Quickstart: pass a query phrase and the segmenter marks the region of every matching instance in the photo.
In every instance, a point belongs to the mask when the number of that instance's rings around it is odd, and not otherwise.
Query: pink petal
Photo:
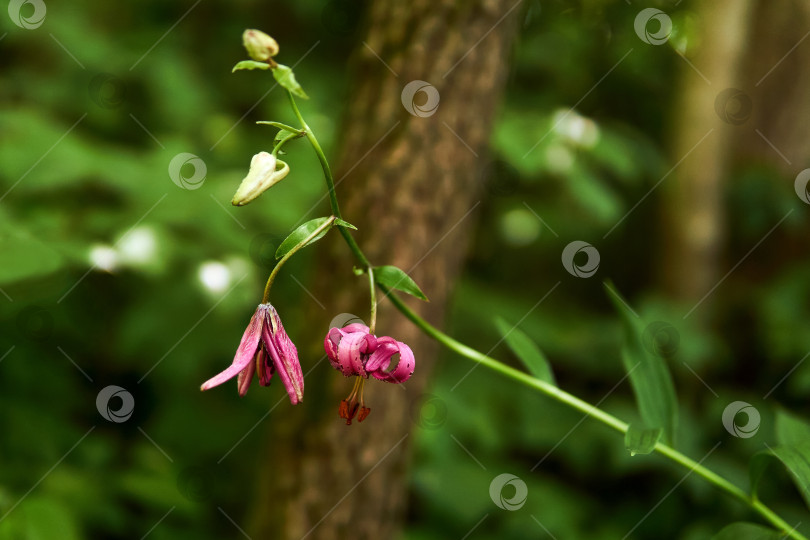
[[[231,366],[201,385],[201,390],[205,391],[213,387],[217,386],[234,377],[253,361],[254,356],[256,352],[265,322],[267,309],[265,307],[266,303],[258,306],[251,319],[247,328],[244,333]]]
[[[253,362],[251,362],[238,374],[237,381],[238,392],[240,396],[244,397],[248,390],[249,386],[252,381],[256,371]]]
[[[271,305],[270,309],[271,325],[265,326],[263,334],[263,340],[266,349],[273,361],[274,366],[286,389],[292,404],[296,404],[303,400],[304,382],[303,375],[299,361],[296,348],[285,332],[276,310]]]
[[[397,341],[389,337],[382,337],[377,340],[378,346],[366,364],[366,369],[370,375],[379,380],[392,383],[401,383],[409,379],[413,373],[415,366],[415,359],[412,351],[405,343]],[[390,371],[391,358],[398,353],[400,357],[396,367]]]
[[[363,360],[367,358],[368,353],[376,347],[376,339],[371,334],[360,332],[354,332],[344,336],[340,342],[338,350],[338,359],[341,370],[346,377],[356,375],[367,377]]]
[[[264,347],[261,347],[256,357],[256,371],[259,377],[259,382],[261,386],[269,386],[275,369],[270,357],[267,353]]]

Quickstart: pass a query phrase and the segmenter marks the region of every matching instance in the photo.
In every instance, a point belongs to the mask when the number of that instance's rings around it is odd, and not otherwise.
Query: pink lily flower
[[[221,384],[237,375],[237,385],[240,396],[245,396],[255,373],[261,386],[269,386],[272,375],[277,372],[286,389],[292,404],[296,404],[303,400],[304,381],[302,371],[295,346],[286,334],[276,309],[268,303],[258,305],[243,336],[231,366],[201,385],[201,390],[204,391]]]
[[[371,334],[368,327],[359,323],[354,323],[343,328],[331,327],[324,340],[324,347],[332,366],[343,373],[346,377],[357,376],[354,387],[348,398],[341,401],[339,412],[340,417],[346,419],[348,426],[356,414],[360,422],[366,418],[371,410],[365,406],[363,395],[364,381],[370,376],[383,381],[397,384],[406,381],[414,372],[415,360],[412,350],[405,344],[387,336],[378,338]],[[399,357],[398,361],[392,366],[395,356]]]

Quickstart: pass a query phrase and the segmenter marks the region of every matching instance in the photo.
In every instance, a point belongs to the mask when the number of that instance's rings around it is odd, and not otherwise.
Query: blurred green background
[[[284,394],[281,385],[240,398],[232,391],[199,392],[198,385],[229,361],[272,261],[273,248],[321,195],[320,169],[306,145],[288,145],[295,180],[274,187],[275,204],[232,209],[228,203],[253,154],[268,149],[275,131],[255,120],[293,121],[278,88],[265,97],[269,78],[229,69],[244,56],[239,37],[246,26],[269,30],[280,43],[284,59],[299,58],[321,40],[295,71],[311,99],[302,107],[329,155],[337,147],[351,53],[361,42],[364,4],[346,1],[261,4],[253,1],[172,3],[142,0],[124,3],[95,1],[47,4],[47,20],[36,30],[21,29],[0,13],[0,385],[0,538],[237,538],[240,511],[254,493],[253,472],[265,441],[255,425]],[[644,46],[631,29],[639,6],[593,1],[573,3],[529,1],[524,6],[506,94],[492,138],[492,163],[485,172],[484,195],[466,270],[455,292],[447,323],[449,333],[486,353],[500,338],[491,320],[497,313],[515,324],[558,278],[563,285],[519,325],[550,357],[560,386],[593,402],[601,400],[625,375],[619,356],[621,329],[600,282],[610,277],[644,319],[669,323],[669,361],[680,400],[679,447],[696,460],[723,441],[705,463],[745,487],[748,457],[773,442],[773,411],[780,405],[807,414],[810,365],[802,363],[767,399],[763,397],[810,349],[806,240],[807,208],[771,160],[736,160],[725,198],[729,241],[720,268],[725,275],[789,209],[795,209],[773,237],[713,292],[709,317],[682,318],[689,307],[662,294],[655,268],[662,237],[657,213],[667,201],[655,193],[606,241],[601,238],[675,163],[668,155],[681,63],[675,49],[690,42],[687,6],[670,9],[678,38],[663,47]],[[485,516],[470,538],[621,538],[661,499],[660,505],[633,531],[632,538],[707,538],[732,520],[753,519],[743,507],[692,476],[667,495],[686,473],[656,456],[629,457],[618,434],[488,372],[443,351],[431,391],[436,397],[431,415],[416,425],[405,539],[461,538]],[[807,534],[810,520],[787,475],[775,468],[762,496]],[[578,238],[600,247],[600,273],[590,280],[573,278],[560,265],[561,248]],[[521,511],[506,512],[495,507],[485,486],[502,471],[515,474],[528,484],[529,497]],[[719,420],[726,405],[735,400],[749,401],[762,413],[761,431],[750,439],[730,437]],[[135,397],[134,415],[124,423],[105,422],[93,404],[99,389],[118,384]],[[167,175],[171,158],[184,151],[200,157],[206,168],[205,182],[182,190]],[[627,420],[637,419],[632,392],[624,383],[601,406]],[[275,292],[278,306],[312,302],[298,285],[283,276]],[[284,320],[290,335],[321,335],[287,307]],[[562,117],[631,46],[635,51],[570,114]],[[518,365],[503,345],[492,354]],[[303,272],[310,254],[290,263]],[[327,366],[310,376],[334,376]]]

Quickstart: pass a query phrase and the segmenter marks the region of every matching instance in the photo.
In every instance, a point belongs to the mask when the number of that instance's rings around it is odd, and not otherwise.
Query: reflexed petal
[[[286,389],[293,405],[303,400],[304,383],[303,375],[299,361],[296,348],[285,332],[276,310],[270,305],[271,325],[266,325],[262,337],[265,347],[273,362],[274,366]]]
[[[360,375],[358,376],[368,377],[364,367],[364,360],[368,358],[368,354],[376,348],[376,338],[369,334],[361,332],[354,332],[344,336],[340,342],[338,349],[338,362],[341,370],[345,376]]]
[[[237,379],[238,392],[240,396],[244,397],[246,394],[255,374],[255,369],[253,363],[251,362],[241,371],[239,373]]]
[[[382,337],[377,339],[377,347],[366,364],[366,369],[370,375],[379,380],[394,383],[401,383],[407,380],[413,373],[415,366],[415,359],[412,351],[405,343],[399,342],[389,337]],[[400,358],[395,368],[391,369],[390,365],[392,358],[395,354],[399,354]]]
[[[201,390],[206,390],[219,385],[232,378],[247,367],[246,366],[252,363],[262,335],[262,331],[267,315],[266,303],[258,306],[251,319],[247,328],[244,333],[231,366],[201,385]]]

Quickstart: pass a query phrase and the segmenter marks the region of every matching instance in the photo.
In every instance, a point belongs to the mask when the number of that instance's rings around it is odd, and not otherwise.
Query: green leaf
[[[778,540],[783,538],[783,534],[771,528],[765,527],[757,524],[744,522],[737,522],[724,527],[719,533],[714,536],[712,540]]]
[[[395,266],[387,265],[374,268],[374,277],[376,282],[388,288],[399,290],[423,300],[428,301],[427,298],[415,282],[403,271]]]
[[[282,64],[278,64],[276,68],[273,69],[273,75],[280,85],[295,95],[304,99],[308,99],[308,97],[300,85],[297,81],[291,68]]]
[[[3,226],[0,230],[0,253],[2,253],[3,262],[0,266],[0,284],[8,284],[28,279],[42,277],[57,271],[65,264],[60,254],[52,248],[33,237]]]
[[[279,129],[283,131],[287,131],[293,133],[302,133],[302,131],[298,129],[288,125],[279,122],[273,121],[257,121],[256,124],[266,125],[270,125]]]
[[[252,70],[257,69],[266,70],[270,68],[269,64],[252,60],[244,60],[237,63],[232,69],[232,73],[241,70]]]
[[[783,445],[790,445],[806,441],[810,441],[810,424],[802,418],[779,408],[776,412],[776,436],[778,444]]]
[[[516,327],[510,324],[498,316],[495,320],[496,326],[509,347],[524,364],[532,375],[536,378],[556,386],[556,383],[549,363],[537,345],[526,334]]]
[[[750,461],[749,470],[752,497],[757,498],[757,492],[760,481],[769,464],[774,458],[778,460],[785,466],[809,508],[810,506],[810,441],[804,441],[798,443],[773,447],[755,454]]]
[[[278,248],[275,255],[276,259],[280,259],[292,249],[325,223],[332,217],[323,217],[308,221],[296,228],[281,244]],[[310,245],[323,237],[328,231],[330,227],[327,227],[305,245]]]
[[[357,227],[341,219],[337,218],[334,220],[335,225],[356,230],[357,230]]]
[[[650,454],[654,449],[656,444],[661,437],[662,432],[662,428],[648,428],[642,425],[632,423],[629,427],[625,435],[625,446],[632,456],[639,454]]]
[[[605,283],[610,299],[621,316],[625,337],[621,354],[623,363],[628,373],[643,423],[650,428],[662,428],[662,440],[672,445],[677,422],[677,401],[673,382],[666,362],[662,358],[647,351],[641,342],[644,328],[643,322],[628,306],[626,302],[609,284]]]

